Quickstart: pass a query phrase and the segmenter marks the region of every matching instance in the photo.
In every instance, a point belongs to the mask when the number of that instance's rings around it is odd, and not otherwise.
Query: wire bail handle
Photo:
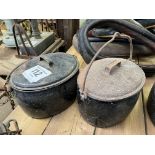
[[[127,38],[130,44],[130,53],[129,60],[132,61],[133,53],[133,49],[132,38],[130,36],[123,34],[118,33],[120,32],[115,32],[112,38],[108,41],[102,46],[101,47],[96,53],[89,64],[88,63],[88,67],[86,71],[83,83],[81,92],[80,93],[81,99],[83,100],[87,98],[87,95],[85,89],[86,81],[88,74],[89,71],[93,63],[102,50],[109,44],[114,41],[114,40],[116,37]],[[117,62],[116,65],[119,65],[120,63],[121,62]]]

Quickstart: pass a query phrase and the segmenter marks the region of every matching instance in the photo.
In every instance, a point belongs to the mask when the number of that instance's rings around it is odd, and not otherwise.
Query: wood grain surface
[[[150,135],[154,135],[155,133],[155,127],[152,123],[149,117],[146,106],[147,106],[147,102],[150,91],[155,81],[155,74],[154,76],[148,77],[147,78],[145,84],[143,88],[143,98],[144,108],[144,112],[146,124],[146,134]],[[143,58],[139,58],[139,64],[148,65],[153,64],[151,65],[155,65],[155,56],[148,56],[150,57]]]
[[[131,112],[125,120],[119,124],[115,126],[108,128],[96,128],[96,130],[95,134],[110,135],[144,135],[145,133],[145,131],[144,116],[143,112],[142,95],[140,94],[139,98],[135,106]]]
[[[20,129],[22,129],[22,135],[38,135],[42,134],[44,130],[48,124],[51,118],[43,119],[34,119],[30,117],[26,114],[25,113],[20,107],[21,106],[17,106],[14,111],[12,111],[8,117],[4,120],[4,123],[8,121],[10,119],[16,119],[18,123]]]

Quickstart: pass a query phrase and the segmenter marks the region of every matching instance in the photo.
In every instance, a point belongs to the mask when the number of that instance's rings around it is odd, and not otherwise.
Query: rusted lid
[[[72,55],[60,52],[56,52],[58,53],[53,53],[47,54],[33,58],[17,68],[12,74],[10,79],[10,83],[13,88],[15,89],[29,91],[33,90],[36,91],[42,89],[46,89],[49,87],[53,87],[62,83],[66,81],[76,74],[78,70],[79,65],[77,59],[73,56]]]
[[[83,93],[87,96],[92,97],[90,98],[96,99],[102,101],[115,101],[123,99],[131,96],[139,92],[142,88],[145,82],[145,75],[142,69],[137,65],[131,61],[125,59],[119,58],[107,58],[99,60],[98,60],[93,63],[89,71],[86,79],[85,88]],[[78,77],[78,85],[81,93],[83,87],[84,79],[88,65],[85,69],[81,71]]]

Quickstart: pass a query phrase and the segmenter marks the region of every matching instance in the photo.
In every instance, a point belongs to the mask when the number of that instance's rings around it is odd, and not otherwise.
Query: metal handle
[[[11,119],[7,122],[6,126],[10,131],[9,127],[10,129],[11,123],[12,122],[15,128],[15,132],[16,131],[20,133],[21,131],[19,128],[17,121],[15,119]]]
[[[18,135],[16,134],[21,135],[22,130],[20,128],[19,130],[18,122],[14,119],[12,119],[8,121],[4,124],[3,122],[1,126],[1,123],[0,126],[1,130],[0,135]],[[10,130],[11,123],[13,123],[15,130],[11,131],[13,130]]]
[[[103,45],[96,53],[89,64],[88,63],[88,67],[86,71],[83,83],[82,88],[80,95],[82,100],[83,100],[87,97],[86,94],[85,89],[86,79],[89,71],[93,63],[96,58],[100,53],[109,43],[113,42],[113,41],[116,37],[127,38],[129,40],[130,46],[130,55],[129,60],[132,60],[133,50],[132,38],[130,36],[123,34],[118,33],[120,32],[115,32],[112,38]]]
[[[120,67],[121,63],[121,61],[116,59],[116,60],[113,61],[106,66],[105,69],[106,74],[110,75],[111,72],[116,66]]]
[[[46,61],[44,62],[48,63],[49,66],[52,66],[53,64],[53,62],[49,59],[46,57],[41,55],[40,57],[40,61]]]
[[[35,55],[36,57],[37,55],[31,42],[28,36],[23,27],[19,24],[14,24],[12,29],[13,31],[13,35],[14,37],[17,50],[18,56],[20,56],[19,48],[16,35],[15,30],[16,28],[18,32],[22,43],[26,52],[27,56],[29,56],[29,53],[26,46],[24,42],[24,40],[22,36],[21,32],[24,34],[30,45],[33,50],[33,52]]]

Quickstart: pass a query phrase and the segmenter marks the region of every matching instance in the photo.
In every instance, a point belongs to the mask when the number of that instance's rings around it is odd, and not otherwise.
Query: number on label
[[[44,73],[40,70],[38,69],[36,69],[32,71],[33,75],[36,77]]]

